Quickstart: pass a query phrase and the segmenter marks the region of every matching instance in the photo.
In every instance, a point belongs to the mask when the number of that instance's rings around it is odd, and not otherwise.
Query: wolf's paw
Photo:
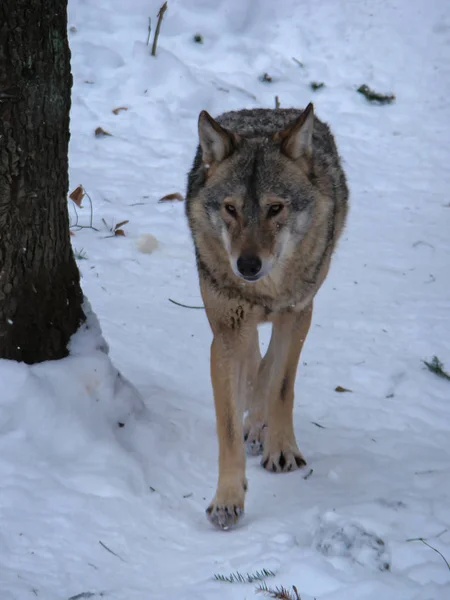
[[[216,527],[223,530],[227,530],[236,525],[240,518],[244,513],[244,506],[245,492],[247,488],[247,481],[245,480],[243,484],[236,487],[233,486],[223,490],[218,489],[215,497],[212,501],[210,505],[206,510],[208,520]]]
[[[267,426],[265,423],[259,421],[255,422],[251,422],[246,419],[244,426],[244,441],[246,445],[246,452],[250,455],[256,456],[263,453],[265,433]]]
[[[213,525],[222,530],[227,530],[236,525],[240,518],[244,512],[244,507],[236,504],[232,505],[211,504],[206,511],[208,519]]]
[[[306,462],[299,450],[288,446],[287,448],[277,449],[271,452],[269,448],[267,452],[265,452],[261,461],[261,464],[266,470],[274,472],[286,472],[293,471],[299,468],[306,466]]]

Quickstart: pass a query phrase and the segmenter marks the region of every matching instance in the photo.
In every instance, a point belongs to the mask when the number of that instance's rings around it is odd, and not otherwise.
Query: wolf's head
[[[199,134],[201,153],[199,177],[201,184],[197,189],[195,203],[199,209],[197,213],[203,222],[199,228],[214,233],[215,240],[227,254],[233,273],[247,281],[257,281],[290,256],[305,234],[311,221],[314,193],[312,167],[312,139],[314,123],[313,107],[310,103],[297,119],[280,132],[258,135],[257,126],[250,136],[241,135],[224,128],[204,110],[199,116]]]

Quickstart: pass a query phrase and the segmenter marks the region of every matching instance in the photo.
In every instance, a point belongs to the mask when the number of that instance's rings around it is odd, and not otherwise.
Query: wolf
[[[334,250],[345,224],[348,207],[348,187],[334,138],[327,124],[316,118],[311,102],[305,109],[249,109],[227,112],[214,119],[205,110],[200,113],[198,123],[199,143],[187,184],[186,213],[194,244],[201,292],[213,336],[210,367],[215,406],[219,452],[219,473],[216,493],[206,511],[209,519],[218,528],[227,529],[235,525],[243,514],[247,481],[245,473],[245,440],[249,454],[262,453],[262,467],[276,473],[292,471],[307,464],[297,445],[293,424],[294,386],[299,357],[311,323],[314,297],[327,275]],[[270,343],[264,358],[260,353],[257,326],[264,321],[273,324]]]

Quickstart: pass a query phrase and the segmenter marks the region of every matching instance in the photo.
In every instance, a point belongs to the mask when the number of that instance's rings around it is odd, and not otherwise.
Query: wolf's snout
[[[237,261],[237,267],[239,272],[243,277],[247,279],[251,279],[256,278],[260,271],[262,267],[262,263],[261,259],[257,256],[253,255],[241,255]]]

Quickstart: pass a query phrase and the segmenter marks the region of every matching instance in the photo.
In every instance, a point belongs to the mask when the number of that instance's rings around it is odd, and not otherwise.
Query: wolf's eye
[[[275,204],[273,204],[268,208],[267,217],[269,218],[273,217],[277,215],[282,211],[283,207],[283,205],[279,203]]]
[[[225,209],[230,216],[236,217],[237,213],[235,206],[231,204],[225,204]]]

